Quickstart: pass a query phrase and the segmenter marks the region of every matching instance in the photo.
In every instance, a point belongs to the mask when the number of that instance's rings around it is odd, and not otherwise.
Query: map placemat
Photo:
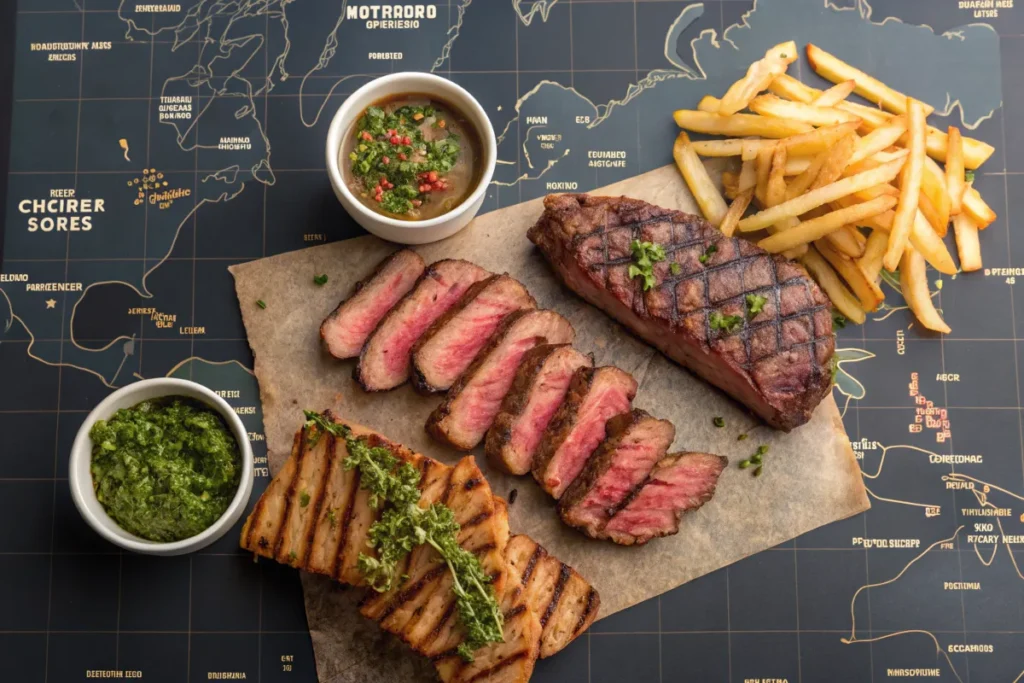
[[[874,507],[865,514],[817,530],[603,620],[558,657],[540,663],[535,681],[876,681],[909,679],[1014,683],[1024,671],[1024,490],[1018,329],[1015,278],[1024,274],[1024,241],[1009,230],[1024,208],[1024,11],[1009,0],[526,0],[456,0],[430,3],[184,0],[176,4],[129,0],[18,0],[11,156],[0,284],[0,506],[0,680],[60,682],[110,675],[171,682],[234,679],[301,682],[317,680],[299,583],[293,571],[244,556],[231,535],[201,553],[177,559],[122,554],[88,531],[71,504],[66,478],[69,446],[87,411],[112,390],[140,377],[175,376],[195,379],[222,393],[246,422],[259,459],[255,497],[268,477],[258,393],[228,267],[245,261],[362,234],[335,201],[322,164],[328,118],[348,93],[372,77],[398,70],[431,70],[454,79],[479,97],[500,136],[498,168],[485,211],[551,193],[600,187],[670,163],[674,110],[721,92],[771,45],[782,41],[813,42],[936,107],[933,125],[957,124],[998,148],[974,182],[1000,216],[981,236],[985,270],[941,280],[937,303],[954,333],[941,338],[921,332],[894,290],[866,325],[839,330],[840,371],[835,395],[857,454]],[[799,61],[790,72],[815,86],[822,83]],[[411,7],[412,18],[394,19],[396,5]]]

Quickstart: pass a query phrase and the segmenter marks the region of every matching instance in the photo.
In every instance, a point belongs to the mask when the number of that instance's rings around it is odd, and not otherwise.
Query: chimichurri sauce
[[[142,402],[130,408],[118,410],[110,419],[97,421],[89,432],[93,443],[91,471],[97,497],[110,517],[131,534],[156,542],[171,542],[195,536],[213,524],[226,510],[238,488],[241,472],[241,458],[238,444],[219,413],[199,402],[180,395]]]

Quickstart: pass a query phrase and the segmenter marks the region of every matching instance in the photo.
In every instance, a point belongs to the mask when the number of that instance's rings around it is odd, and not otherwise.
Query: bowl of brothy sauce
[[[332,122],[327,139],[327,165],[335,193],[350,215],[366,230],[388,240],[410,244],[423,244],[450,236],[470,222],[482,204],[496,164],[496,145],[493,129],[480,104],[460,86],[432,74],[410,72],[394,74],[371,81],[351,95],[339,109]]]

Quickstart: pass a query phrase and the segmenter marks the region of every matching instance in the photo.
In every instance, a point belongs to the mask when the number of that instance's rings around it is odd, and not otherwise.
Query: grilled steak
[[[476,447],[493,423],[512,384],[524,355],[540,343],[569,344],[575,339],[575,333],[570,323],[560,315],[550,310],[530,310],[513,313],[502,324],[494,337],[450,390],[445,400],[428,418],[426,429],[437,440],[457,448],[466,450]]]
[[[365,342],[381,320],[394,306],[398,301],[412,289],[425,270],[424,260],[415,252],[407,248],[392,254],[382,261],[370,276],[357,283],[353,295],[341,302],[338,306],[323,322],[320,328],[320,335],[329,353],[336,358],[345,359],[358,356]]]
[[[491,462],[504,471],[518,475],[527,474],[532,466],[534,454],[552,417],[564,400],[573,374],[579,367],[593,367],[593,358],[577,351],[568,345],[547,345],[537,346],[524,356],[511,389],[504,399],[499,413],[487,434],[485,450]]]
[[[449,389],[470,365],[506,317],[516,311],[536,308],[536,302],[523,285],[507,275],[496,275],[474,285],[463,296],[458,303],[434,323],[412,348],[413,383],[415,390],[425,394],[438,393]]]
[[[456,304],[472,285],[486,278],[490,274],[476,265],[463,260],[442,260],[430,265],[415,287],[383,319],[363,347],[354,376],[365,391],[381,391],[395,388],[409,379],[411,364],[410,354],[413,346],[426,330],[449,309]]]
[[[637,381],[630,375],[612,365],[598,368],[580,368],[574,374],[565,400],[554,416],[535,456],[532,473],[543,489],[558,499],[578,475],[591,455],[606,435],[606,423],[613,416],[628,411],[638,388]]]
[[[624,545],[642,544],[653,538],[678,533],[681,515],[687,511],[697,509],[712,498],[720,475],[727,463],[724,457],[701,453],[678,453],[667,456],[659,461],[646,481],[637,488],[626,503],[605,526],[602,536]]]
[[[743,403],[774,427],[788,431],[808,421],[814,408],[831,390],[830,364],[834,349],[829,299],[799,266],[779,256],[773,256],[741,238],[728,238],[699,217],[632,199],[578,195],[550,195],[545,200],[545,212],[529,233],[530,240],[538,245],[565,284],[589,302],[605,311],[653,346]],[[628,272],[632,259],[630,244],[634,239],[663,245],[667,258],[653,266],[657,285],[644,292],[642,278],[630,279]],[[741,328],[731,332],[731,320]]]
[[[670,448],[675,437],[675,428],[669,421],[654,418],[643,410],[635,409],[629,413],[618,415],[608,421],[606,438],[559,501],[558,507],[561,518],[569,525],[578,528],[589,536],[596,538],[615,511],[638,485],[644,482],[655,465]]]
[[[558,652],[589,627],[597,616],[600,600],[598,593],[573,569],[552,556],[541,546],[525,535],[514,535],[507,543],[505,552],[509,573],[508,586],[514,588],[514,579],[519,578],[521,590],[530,609],[539,616],[542,629],[540,657],[545,658]]]

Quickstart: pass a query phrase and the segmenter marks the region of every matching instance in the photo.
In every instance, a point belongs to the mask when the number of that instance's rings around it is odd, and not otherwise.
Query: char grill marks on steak
[[[534,455],[553,416],[564,400],[572,377],[578,368],[593,366],[593,358],[574,349],[567,344],[561,345],[545,344],[526,352],[511,388],[502,403],[501,409],[486,437],[485,451],[492,464],[511,474],[522,475],[530,472]]]
[[[340,304],[323,322],[320,328],[320,335],[329,353],[336,358],[346,359],[358,356],[365,342],[381,320],[395,305],[398,301],[412,289],[425,270],[425,264],[417,253],[408,249],[402,249],[385,258],[368,277],[356,284],[354,293]]]
[[[581,195],[550,195],[545,200],[545,212],[529,233],[566,285],[667,355],[748,406],[772,426],[787,431],[808,421],[814,408],[830,392],[834,343],[829,299],[799,266],[781,257],[768,254],[744,239],[728,238],[701,218],[632,199]],[[641,278],[631,279],[627,273],[632,260],[630,242],[635,239],[657,243],[665,248],[666,260],[653,264],[657,285],[643,292]],[[712,314],[741,317],[742,328],[733,333],[711,327]],[[747,296],[764,299],[762,311],[752,315]]]
[[[608,421],[606,438],[559,501],[558,508],[563,521],[596,539],[610,518],[636,487],[645,481],[657,462],[666,454],[675,437],[675,428],[669,421],[654,418],[643,410],[635,409],[628,413],[617,415]]]
[[[517,311],[535,309],[536,302],[523,285],[507,275],[495,275],[477,283],[466,292],[455,306],[434,322],[412,348],[412,370],[413,384],[417,391],[427,394],[448,390],[471,364],[506,317]]]
[[[540,343],[571,344],[576,336],[570,323],[560,315],[551,310],[529,310],[512,313],[499,327],[495,335],[473,363],[450,389],[445,400],[428,418],[426,429],[434,438],[453,447],[467,450],[476,446],[484,437],[499,412],[503,400],[510,390],[524,355]]]
[[[626,503],[605,526],[602,536],[624,545],[644,544],[652,538],[678,533],[680,519],[683,513],[700,507],[713,497],[718,480],[728,460],[720,456],[702,453],[678,453],[667,456],[659,461],[645,482],[635,489]]]
[[[353,375],[365,391],[379,391],[392,389],[409,380],[411,366],[411,351],[414,345],[433,323],[458,302],[470,287],[488,277],[489,273],[475,264],[461,260],[441,260],[429,266],[414,288],[385,316],[363,347]]]
[[[638,388],[636,380],[626,372],[613,366],[595,368],[580,368],[574,374],[565,400],[552,419],[535,457],[532,471],[535,478],[544,490],[558,499],[582,470],[588,459],[606,435],[606,423],[613,416],[628,411]]]

